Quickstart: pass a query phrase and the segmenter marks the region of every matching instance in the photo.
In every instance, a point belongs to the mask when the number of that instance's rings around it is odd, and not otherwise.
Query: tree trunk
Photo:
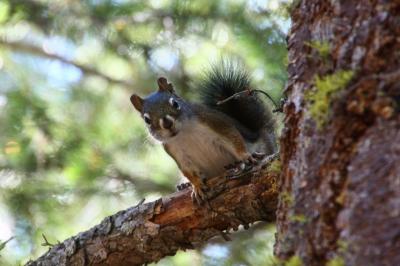
[[[380,0],[347,0],[331,1],[305,0],[298,3],[292,13],[293,26],[288,37],[289,57],[289,82],[286,89],[288,100],[285,106],[285,127],[281,141],[282,173],[280,183],[280,198],[277,214],[277,239],[274,250],[278,257],[300,262],[304,265],[358,265],[400,265],[400,57],[400,2]]]

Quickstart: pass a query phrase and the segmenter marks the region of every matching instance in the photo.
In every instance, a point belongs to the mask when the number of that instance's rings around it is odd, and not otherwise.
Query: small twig
[[[217,102],[217,105],[220,105],[225,103],[233,99],[237,99],[238,98],[244,94],[247,96],[250,96],[252,91],[248,89],[243,91],[242,91],[234,94],[228,97],[223,100]]]
[[[14,236],[11,237],[7,240],[3,242],[0,243],[0,251],[6,247],[7,243],[14,239]]]
[[[273,103],[276,108],[279,108],[278,104],[274,101],[270,95],[264,91],[256,89],[246,89],[246,90],[238,92],[228,97],[223,100],[217,102],[217,105],[220,105],[225,103],[233,99],[236,99],[244,95],[247,96],[251,96],[256,93],[260,93],[264,95]]]
[[[42,233],[42,236],[45,242],[40,245],[43,246],[47,246],[52,247],[55,245],[50,243],[50,241],[49,243],[45,235]]]
[[[145,202],[145,198],[141,199],[140,201],[136,206],[136,207],[141,205]]]

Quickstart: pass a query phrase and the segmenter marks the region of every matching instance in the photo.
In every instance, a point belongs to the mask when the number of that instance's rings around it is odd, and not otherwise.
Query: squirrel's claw
[[[257,164],[258,162],[258,160],[252,156],[251,156],[246,160],[245,161],[246,166],[252,166]]]
[[[260,153],[256,152],[252,154],[246,159],[248,160],[245,160],[246,167],[244,168],[248,169],[253,167],[254,166],[258,165],[266,156],[266,154],[264,153]]]
[[[196,205],[196,203],[200,206],[204,204],[205,203],[208,208],[210,206],[208,200],[207,196],[204,190],[204,189],[198,187],[192,186],[193,192],[192,190],[191,198],[192,196],[192,200]]]
[[[227,176],[229,179],[233,179],[239,176],[240,175],[245,173],[251,170],[254,166],[258,165],[263,158],[265,158],[266,155],[262,153],[254,153],[246,159],[242,161],[236,162],[233,164],[226,166],[225,169],[227,169]]]
[[[184,182],[186,183],[178,184],[176,187],[178,191],[181,191],[191,186],[191,183],[189,182]]]
[[[252,153],[251,157],[254,159],[258,161],[259,160],[261,160],[265,158],[267,154],[265,153],[256,152]]]

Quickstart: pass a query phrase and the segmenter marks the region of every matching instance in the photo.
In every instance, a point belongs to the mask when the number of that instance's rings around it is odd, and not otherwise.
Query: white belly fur
[[[200,124],[201,123],[193,123],[185,125],[185,129],[180,131],[177,136],[171,139],[167,142],[169,149],[184,170],[186,169],[191,172],[195,171],[199,174],[206,178],[213,177],[221,174],[225,171],[224,166],[232,163],[239,159],[235,157],[233,145],[222,138],[208,127]]]

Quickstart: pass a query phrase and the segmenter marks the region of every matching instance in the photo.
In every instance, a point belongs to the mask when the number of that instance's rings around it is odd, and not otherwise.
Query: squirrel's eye
[[[170,105],[175,109],[178,110],[180,109],[180,107],[177,101],[172,98],[170,98],[169,101]]]
[[[151,124],[151,120],[149,115],[146,113],[145,113],[143,117],[144,117],[144,121],[148,124]]]

